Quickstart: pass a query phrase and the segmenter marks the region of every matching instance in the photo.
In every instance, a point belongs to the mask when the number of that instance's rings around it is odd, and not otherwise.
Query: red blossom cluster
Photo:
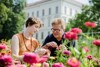
[[[78,39],[78,35],[82,33],[82,30],[79,28],[72,28],[70,31],[66,32],[65,33],[64,38],[70,40],[77,40]]]
[[[92,22],[86,22],[83,24],[87,27],[94,28],[98,25],[96,23]]]
[[[2,65],[6,67],[7,66],[13,65],[12,64],[12,57],[7,55],[2,55],[0,58],[0,67],[2,67]]]
[[[79,28],[73,28],[69,31],[76,33],[77,34],[81,34],[82,32],[83,31]]]
[[[94,40],[93,43],[94,45],[99,46],[100,46],[100,40]]]
[[[66,67],[62,64],[64,63],[55,63],[51,66],[54,67]]]
[[[77,40],[78,38],[77,34],[73,32],[66,32],[64,36],[65,39],[72,40]]]
[[[42,56],[44,57],[39,57],[39,55],[35,53],[25,53],[23,59],[23,61],[30,64],[37,63],[42,63],[48,60],[46,59],[49,57]]]

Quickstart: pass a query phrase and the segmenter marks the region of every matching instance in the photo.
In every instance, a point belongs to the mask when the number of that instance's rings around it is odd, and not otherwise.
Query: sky
[[[86,4],[88,4],[88,0],[76,0],[76,1]]]
[[[84,4],[88,4],[88,0],[75,0]],[[41,0],[27,0],[27,3],[31,3],[36,2]]]
[[[41,0],[27,0],[27,3],[31,3],[36,2]]]

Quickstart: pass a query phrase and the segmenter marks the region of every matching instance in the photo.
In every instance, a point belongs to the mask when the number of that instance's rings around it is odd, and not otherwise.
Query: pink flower
[[[84,46],[83,49],[85,52],[89,52],[90,51],[88,47]]]
[[[93,43],[94,45],[99,46],[100,46],[100,40],[94,40]]]
[[[66,32],[64,35],[64,37],[65,39],[74,40],[78,39],[78,37],[76,33],[72,32]]]
[[[16,67],[26,67],[26,66],[21,64],[17,64]],[[13,67],[14,67],[14,66],[13,65]]]
[[[8,47],[5,45],[0,44],[0,50],[5,49]]]
[[[33,53],[25,53],[24,57],[23,58],[24,62],[31,64],[36,63],[38,63],[39,57],[37,54]]]
[[[83,24],[87,27],[94,28],[97,26],[96,23],[92,22],[86,22]]]
[[[3,58],[6,63],[12,63],[12,59],[11,56],[4,55]]]
[[[8,66],[12,65],[12,60],[11,56],[6,55],[2,55],[4,56],[0,57],[0,67],[2,65],[7,66],[10,65]]]
[[[90,60],[94,59],[92,58],[94,57],[90,55],[89,54],[86,58]]]
[[[49,63],[44,62],[43,65],[43,67],[49,67]]]
[[[69,31],[79,34],[83,32],[82,31],[80,28],[73,28]]]
[[[64,50],[64,55],[65,53],[68,57],[71,53],[71,52],[67,50]]]
[[[54,67],[66,67],[62,64],[64,63],[55,63],[51,66]]]
[[[48,56],[44,56],[39,59],[39,63],[42,63],[47,61],[48,60]]]
[[[37,67],[32,65],[31,65],[30,67]]]
[[[71,67],[80,67],[80,61],[78,61],[74,56],[73,58],[69,58],[67,62],[67,64]]]

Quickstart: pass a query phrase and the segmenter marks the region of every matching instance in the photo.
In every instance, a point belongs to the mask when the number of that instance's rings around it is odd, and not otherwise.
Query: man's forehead
[[[51,28],[56,29],[61,29],[61,27],[59,26],[54,26]]]
[[[61,27],[61,25],[54,25],[51,27]]]

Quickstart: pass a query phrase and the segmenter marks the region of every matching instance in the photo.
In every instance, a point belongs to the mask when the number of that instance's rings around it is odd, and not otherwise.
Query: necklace
[[[25,47],[28,51],[32,51],[29,49],[28,48],[26,45],[24,38],[25,38],[22,32],[22,36]],[[30,42],[31,42],[31,49],[32,47],[32,38]]]

